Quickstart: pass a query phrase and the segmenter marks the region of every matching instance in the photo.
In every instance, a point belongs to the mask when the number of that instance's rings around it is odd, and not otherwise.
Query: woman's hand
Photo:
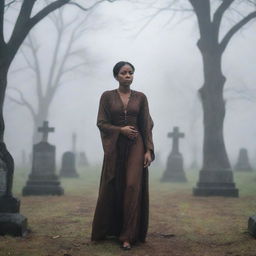
[[[152,152],[148,151],[144,154],[144,168],[148,168],[146,167],[150,166],[151,162],[152,162],[152,158],[151,153]]]
[[[134,139],[137,138],[138,134],[138,131],[134,128],[136,127],[130,126],[123,126],[125,127],[121,127],[120,132],[124,135],[130,139]]]

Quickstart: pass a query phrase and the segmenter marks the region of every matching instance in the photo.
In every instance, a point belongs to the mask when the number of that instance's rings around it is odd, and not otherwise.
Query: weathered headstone
[[[30,195],[63,195],[64,191],[60,184],[59,178],[55,173],[55,146],[48,143],[48,133],[54,131],[54,128],[48,128],[48,122],[44,121],[43,127],[38,128],[38,131],[43,133],[42,141],[37,144],[36,143],[33,147],[32,166],[32,170],[26,185],[23,189],[23,196]]]
[[[75,163],[75,154],[72,152],[68,151],[64,153],[62,157],[62,166],[60,172],[60,176],[63,177],[77,177],[79,176],[76,170]]]
[[[173,132],[169,133],[168,132],[168,137],[172,138],[173,139],[172,150],[168,158],[167,163],[166,169],[161,180],[161,181],[166,182],[185,182],[187,181],[183,166],[183,159],[182,155],[179,151],[179,139],[185,137],[184,133],[180,133],[178,127],[174,127]]]
[[[256,216],[251,216],[250,218],[249,216],[248,223],[248,230],[249,234],[256,238]]]
[[[245,172],[249,172],[253,171],[253,170],[250,163],[247,151],[247,149],[243,148],[241,148],[239,152],[238,160],[235,166],[234,165],[234,170],[239,171]]]
[[[7,150],[4,143],[2,141],[0,144],[0,235],[4,235],[23,236],[27,233],[27,218],[19,213],[20,209],[20,200],[12,196],[12,186],[13,180],[14,164],[13,160],[11,156]]]
[[[85,152],[79,152],[78,159],[78,165],[82,167],[87,166],[89,165],[88,160],[86,156]]]
[[[7,186],[7,172],[4,168],[4,162],[3,164],[2,160],[0,160],[0,196],[3,196],[5,194]]]

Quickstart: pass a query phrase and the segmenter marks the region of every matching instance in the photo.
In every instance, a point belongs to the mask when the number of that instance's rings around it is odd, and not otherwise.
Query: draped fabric
[[[153,123],[149,111],[147,98],[143,93],[132,90],[126,109],[116,89],[102,93],[100,101],[97,122],[100,131],[104,153],[104,157],[98,199],[93,222],[91,239],[95,241],[104,239],[110,236],[116,236],[121,241],[130,241],[132,244],[139,241],[144,242],[146,237],[148,226],[149,194],[148,196],[148,168],[143,168],[144,154],[149,149],[154,160],[154,148],[152,138],[152,133]],[[136,139],[130,139],[120,133],[120,127],[129,125],[134,126],[139,133]]]

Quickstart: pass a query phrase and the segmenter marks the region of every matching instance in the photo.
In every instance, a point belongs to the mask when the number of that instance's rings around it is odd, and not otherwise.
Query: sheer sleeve
[[[100,100],[98,113],[97,120],[97,125],[100,131],[101,135],[102,143],[105,155],[106,154],[107,155],[111,153],[114,150],[116,142],[120,132],[120,127],[112,125],[111,122],[111,117],[109,101],[109,97],[108,92],[104,92],[101,97]]]
[[[145,150],[148,151],[148,149],[151,153],[153,161],[155,157],[154,150],[153,137],[152,132],[153,126],[154,124],[149,112],[148,101],[146,96],[144,94],[143,96],[140,113],[140,126],[144,144]]]
[[[104,92],[101,97],[100,100],[98,114],[97,121],[97,125],[101,132],[105,133],[106,134],[110,134],[115,133],[120,131],[120,127],[112,125],[111,122],[111,117],[109,103],[109,98],[107,94],[107,92]]]

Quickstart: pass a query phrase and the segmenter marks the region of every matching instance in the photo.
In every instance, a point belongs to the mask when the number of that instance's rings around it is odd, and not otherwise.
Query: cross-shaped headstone
[[[48,133],[50,132],[54,132],[54,128],[53,127],[49,127],[48,125],[48,121],[44,121],[43,124],[43,126],[38,128],[38,132],[41,132],[43,134],[42,139],[43,142],[47,142],[48,140]]]
[[[183,138],[185,136],[184,133],[180,133],[179,130],[179,128],[178,127],[174,127],[173,130],[173,132],[168,133],[168,137],[174,138],[173,139],[172,152],[173,154],[178,153],[179,153],[179,138]]]

